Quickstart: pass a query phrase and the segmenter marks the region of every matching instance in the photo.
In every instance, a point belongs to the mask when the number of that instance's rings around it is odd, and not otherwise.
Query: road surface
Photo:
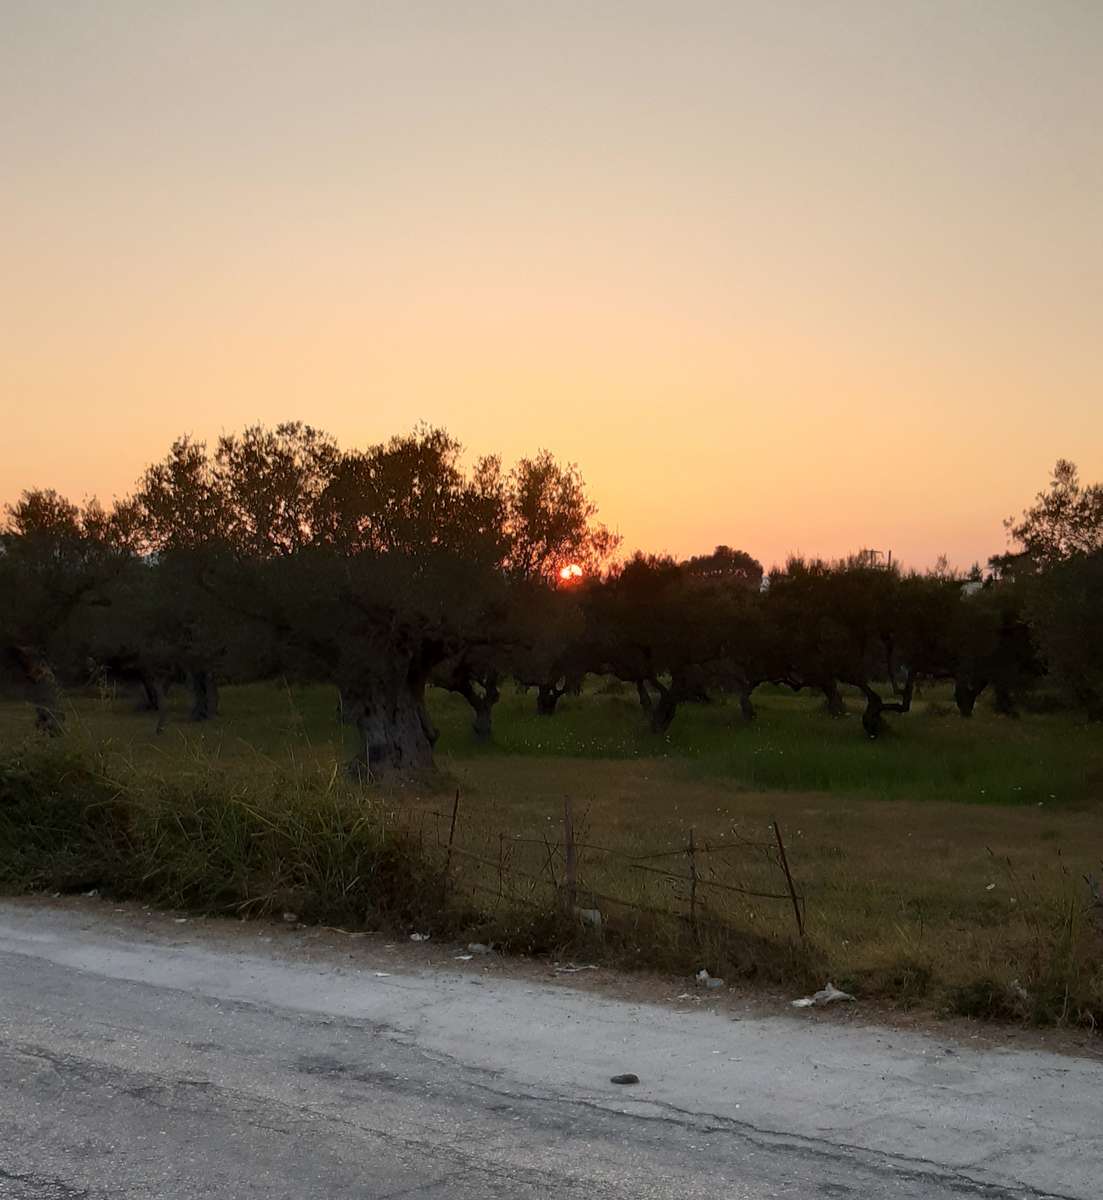
[[[113,910],[0,902],[0,1196],[7,1200],[227,1197],[233,1200],[527,1197],[750,1200],[768,1197],[916,1198],[1054,1196],[1096,1200],[1103,1177],[1103,1066],[1095,1060],[1034,1051],[981,1049],[931,1036],[839,1022],[827,1011],[741,1018],[683,1003],[636,1004],[537,981],[502,978],[472,962],[435,970],[406,965],[394,954],[384,974],[378,956],[333,950],[307,960],[289,955],[257,926],[222,941],[201,936],[197,925]],[[629,1070],[641,1078],[636,1086],[618,1088],[609,1077]]]

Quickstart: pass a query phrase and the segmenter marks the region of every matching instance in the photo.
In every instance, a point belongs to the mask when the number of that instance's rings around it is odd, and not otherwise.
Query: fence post
[[[444,886],[446,894],[449,884],[453,845],[457,822],[458,810],[460,799],[460,789],[456,788],[451,816],[449,836],[447,845],[444,878]]]
[[[696,864],[696,853],[694,828],[690,827],[687,851],[690,873],[690,888],[689,892],[690,910],[690,920],[694,935],[698,936],[697,905],[697,894],[698,874]]]
[[[568,911],[572,912],[576,904],[577,886],[577,867],[573,820],[573,804],[571,796],[567,795],[564,802],[564,837],[565,879],[564,894]]]
[[[786,879],[799,936],[802,940],[805,935],[803,920],[793,878],[790,870],[779,824],[775,818],[773,826],[781,863]]]

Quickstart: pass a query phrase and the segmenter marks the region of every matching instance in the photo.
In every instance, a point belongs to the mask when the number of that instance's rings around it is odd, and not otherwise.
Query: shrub
[[[202,764],[194,774],[170,780],[108,762],[105,757],[82,758],[50,747],[29,746],[0,755],[0,886],[10,889],[72,891],[99,888],[119,897],[143,898],[160,905],[257,915],[292,909],[305,920],[356,925],[441,920],[443,876],[439,866],[426,855],[413,831],[401,824],[380,798],[368,798],[337,780],[294,771],[264,772],[248,779]]]
[[[51,746],[11,751],[0,756],[0,886],[15,889],[86,890],[108,879],[116,879],[122,867],[127,843],[127,808],[118,788],[104,772],[70,751]]]

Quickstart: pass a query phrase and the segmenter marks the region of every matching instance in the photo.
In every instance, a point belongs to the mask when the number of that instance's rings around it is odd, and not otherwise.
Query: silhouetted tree
[[[185,671],[192,694],[191,719],[202,722],[218,714],[218,677],[232,641],[228,614],[211,594],[206,582],[216,563],[230,559],[233,515],[226,490],[205,445],[183,437],[174,443],[165,459],[147,469],[134,498],[145,552],[153,566],[141,607],[150,654]]]
[[[548,451],[542,451],[532,459],[521,459],[506,481],[504,530],[509,543],[505,566],[513,577],[527,580],[542,579],[555,585],[562,567],[571,564],[581,567],[585,575],[595,575],[614,553],[620,539],[596,520],[597,509],[586,493],[584,484],[576,465],[560,465]]]
[[[990,580],[983,588],[972,593],[962,592],[959,605],[947,616],[945,635],[949,642],[949,676],[954,680],[954,699],[962,716],[971,717],[979,696],[991,687],[996,711],[1009,716],[1017,715],[1017,697],[1034,685],[1044,670],[1035,650],[1033,635],[1025,611],[1025,580],[1008,576]]]
[[[653,733],[665,733],[673,722],[679,705],[700,695],[723,652],[723,612],[727,599],[718,589],[705,587],[672,559],[637,554],[621,567],[615,569],[587,595],[587,611],[596,658],[603,670],[635,685]]]
[[[461,468],[459,443],[440,430],[425,428],[362,451],[323,456],[325,481],[307,471],[293,501],[300,514],[294,525],[302,532],[297,548],[233,544],[233,570],[213,573],[214,586],[229,608],[260,621],[271,631],[278,662],[289,672],[334,683],[357,734],[356,768],[372,779],[390,770],[431,766],[436,735],[425,706],[425,690],[433,673],[449,660],[473,662],[473,647],[494,642],[486,623],[500,601],[503,561],[509,544],[503,532],[501,478],[496,459],[480,459],[470,472]],[[223,488],[231,494],[256,494],[235,481],[235,473],[257,470],[254,455],[223,469]]]
[[[1015,552],[997,559],[987,580],[975,567],[967,584],[943,561],[923,575],[856,559],[833,563],[793,559],[764,584],[761,563],[728,545],[682,562],[641,554],[609,568],[618,539],[600,524],[577,469],[543,451],[504,474],[496,456],[464,464],[460,445],[443,430],[425,427],[362,450],[342,451],[329,436],[299,421],[222,436],[212,448],[184,437],[144,474],[134,498],[105,511],[93,501],[81,508],[48,491],[25,492],[0,529],[0,654],[29,691],[40,727],[56,734],[63,724],[59,679],[78,679],[91,661],[141,685],[150,707],[162,710],[165,681],[186,674],[196,720],[217,713],[219,679],[306,678],[332,682],[357,733],[356,768],[365,776],[431,764],[435,733],[424,704],[430,680],[466,698],[477,738],[489,738],[503,678],[537,688],[537,713],[551,716],[563,694],[594,669],[634,684],[652,731],[666,733],[682,703],[733,693],[746,721],[755,718],[754,691],[766,681],[822,691],[831,712],[843,711],[842,686],[864,697],[863,730],[878,737],[886,714],[908,712],[917,680],[952,680],[959,711],[967,717],[986,688],[1008,715],[1045,668],[1063,693],[1094,717],[1103,714],[1102,633],[1103,485],[1082,485],[1072,463],[1058,461],[1050,485],[1009,529]],[[579,571],[565,583],[559,572],[571,564]]]
[[[1027,605],[1039,647],[1052,679],[1073,704],[1084,709],[1091,721],[1103,720],[1103,549],[1087,553],[1078,553],[1054,564],[1030,583]]]
[[[566,587],[551,587],[537,581],[515,588],[515,618],[519,627],[518,636],[511,658],[513,676],[524,686],[536,688],[536,713],[542,716],[553,716],[563,695],[580,688],[587,672],[595,664],[586,637],[586,624],[582,606],[583,597],[594,581],[584,580],[579,584]]]
[[[790,559],[784,571],[773,574],[770,585],[770,608],[781,627],[790,662],[784,678],[793,686],[815,687],[830,695],[839,682],[859,690],[866,701],[861,721],[866,735],[875,739],[883,730],[883,714],[909,712],[913,695],[916,671],[903,652],[908,636],[908,608],[898,569],[871,566],[856,559],[833,565],[815,560]],[[902,663],[904,680],[899,699],[887,702],[878,687],[879,680],[887,682]]]
[[[1103,549],[1103,484],[1081,485],[1076,465],[1062,458],[1055,465],[1048,488],[1038,493],[1034,505],[1024,511],[1019,519],[1008,518],[1004,526],[1033,569],[1042,569],[1077,555],[1091,554]],[[1005,558],[996,560],[1006,564]]]
[[[756,592],[760,590],[764,575],[762,564],[747,552],[720,545],[711,554],[693,557],[684,562],[684,568],[690,576],[712,583],[732,587],[737,587]]]
[[[545,450],[534,458],[521,460],[508,476],[501,477],[497,458],[478,463],[473,478],[499,541],[496,550],[487,545],[487,560],[493,559],[509,589],[508,596],[498,591],[481,620],[482,638],[449,658],[434,675],[435,683],[464,697],[473,710],[473,732],[481,741],[491,737],[493,707],[501,697],[500,682],[509,671],[537,690],[537,710],[540,715],[552,715],[563,692],[582,677],[574,668],[578,646],[556,640],[568,630],[543,623],[562,610],[555,598],[568,591],[559,574],[567,564],[579,568],[582,580],[598,570],[614,550],[618,539],[597,522],[595,508],[574,465],[562,466]]]
[[[64,728],[64,707],[52,659],[71,632],[70,626],[78,609],[97,600],[99,593],[131,554],[130,510],[122,505],[107,513],[94,499],[81,509],[50,489],[25,491],[17,504],[8,507],[0,536],[0,654],[9,671],[22,680],[35,712],[35,726],[54,736]]]

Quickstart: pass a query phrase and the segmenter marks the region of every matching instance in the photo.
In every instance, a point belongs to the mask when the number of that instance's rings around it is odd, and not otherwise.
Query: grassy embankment
[[[1082,876],[1103,861],[1103,736],[1063,715],[960,720],[941,696],[923,701],[878,744],[862,739],[856,716],[833,722],[809,698],[765,694],[755,726],[742,727],[735,705],[687,706],[665,740],[647,734],[633,698],[596,692],[566,700],[554,719],[535,717],[532,698],[507,693],[496,714],[495,745],[475,746],[463,702],[436,692],[432,699],[443,777],[364,796],[336,770],[346,751],[329,689],[225,688],[222,718],[203,730],[177,719],[160,738],[129,697],[76,699],[69,724],[79,760],[55,747],[22,752],[30,717],[20,704],[0,708],[0,886],[103,887],[168,905],[256,913],[292,908],[306,918],[339,924],[387,923],[497,938],[518,947],[554,949],[582,936],[613,960],[682,971],[704,962],[714,973],[752,975],[797,986],[832,978],[891,1003],[947,1006],[961,1012],[1069,1023],[1103,1018],[1103,944]],[[692,827],[698,847],[768,840],[774,817],[782,826],[807,915],[807,944],[796,946],[790,906],[701,887],[704,919],[696,942],[683,923],[598,900],[608,920],[603,934],[577,933],[557,918],[550,882],[562,866],[548,868],[544,840],[557,841],[566,794],[572,795],[582,840],[635,855],[683,846]],[[687,885],[642,872],[623,858],[582,850],[580,904],[592,890],[652,907],[684,909]],[[699,859],[705,878],[723,860],[719,878],[756,890],[778,891],[781,878],[758,852],[736,850]],[[462,790],[456,848],[489,860],[488,866],[456,854],[445,916],[441,903],[443,854],[452,790]],[[663,860],[673,874],[686,874],[687,859]]]

